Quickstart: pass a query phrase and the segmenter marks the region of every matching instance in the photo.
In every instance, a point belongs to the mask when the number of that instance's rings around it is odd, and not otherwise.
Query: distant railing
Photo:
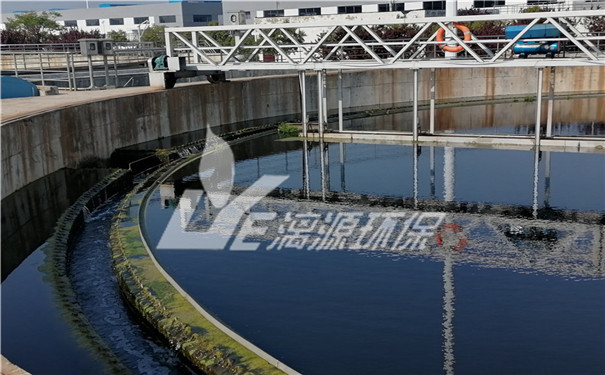
[[[95,87],[95,78],[102,81],[104,76],[106,85],[118,86],[119,70],[132,69],[140,69],[142,75],[145,70],[146,61],[150,58],[164,53],[164,48],[158,47],[153,42],[115,42],[113,50],[113,54],[105,57],[100,55],[87,57],[80,54],[80,43],[46,44],[6,44],[0,45],[0,66],[4,74],[9,73],[39,85],[46,85],[50,82],[62,89],[74,90],[79,88],[90,89]],[[128,85],[134,81],[127,76]],[[102,71],[95,75],[95,71]]]

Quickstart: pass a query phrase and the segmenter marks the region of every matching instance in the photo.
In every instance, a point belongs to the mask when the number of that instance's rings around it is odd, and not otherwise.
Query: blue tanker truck
[[[531,54],[544,54],[548,57],[553,58],[555,53],[559,52],[560,43],[556,41],[535,40],[535,39],[548,38],[555,38],[560,37],[561,33],[555,26],[549,24],[533,25],[520,39],[513,47],[513,53],[518,54],[520,58],[526,58]],[[507,39],[511,39],[518,35],[527,25],[517,25],[515,26],[507,26],[505,29],[505,36]],[[534,39],[528,42],[526,39]]]

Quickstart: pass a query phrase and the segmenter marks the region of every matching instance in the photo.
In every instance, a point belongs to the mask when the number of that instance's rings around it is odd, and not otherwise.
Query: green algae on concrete
[[[130,374],[129,370],[124,366],[94,329],[83,312],[79,304],[68,275],[68,265],[73,241],[85,219],[84,211],[92,211],[112,196],[120,192],[128,190],[132,185],[132,176],[129,171],[121,170],[116,170],[86,192],[69,208],[63,214],[57,223],[55,231],[44,250],[47,256],[45,262],[39,269],[46,274],[44,278],[52,284],[62,316],[73,328],[78,341],[84,346],[92,349],[91,353],[98,357],[108,366],[108,370],[114,374]]]
[[[142,316],[150,324],[163,336],[192,364],[206,374],[270,374],[297,373],[289,369],[283,371],[254,352],[216,326],[194,307],[170,282],[158,268],[159,266],[150,255],[141,233],[140,213],[150,182],[168,174],[180,165],[193,161],[196,157],[189,157],[184,161],[170,163],[151,175],[123,199],[114,218],[110,236],[114,269],[124,295]]]

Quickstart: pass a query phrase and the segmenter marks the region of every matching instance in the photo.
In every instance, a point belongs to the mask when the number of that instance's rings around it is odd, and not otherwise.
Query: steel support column
[[[549,93],[548,106],[547,117],[546,132],[545,137],[552,137],[552,122],[554,102],[554,97],[555,75],[555,67],[550,67],[549,86]]]
[[[323,110],[322,108],[323,116],[323,121],[324,131],[327,126],[328,120],[327,99],[327,79],[326,70],[322,70],[321,72],[322,88],[322,102]]]
[[[433,67],[431,70],[430,77],[430,112],[429,116],[430,116],[429,132],[432,136],[433,135],[435,131],[435,89],[436,71]]]
[[[534,164],[533,187],[533,199],[532,210],[533,218],[537,218],[538,214],[538,193],[539,171],[539,167],[540,153],[539,146],[536,146],[534,153]]]
[[[343,132],[343,97],[342,76],[342,70],[339,70],[338,73],[338,128],[339,132]]]
[[[324,116],[323,113],[323,92],[322,71],[318,69],[317,74],[317,83],[318,101],[317,105],[318,109],[318,117],[317,115],[318,123],[318,127],[319,137],[323,137],[323,120]]]
[[[416,142],[418,141],[418,69],[413,69],[413,119],[412,123],[413,129],[412,128],[413,134],[413,141]]]
[[[308,122],[306,102],[307,102],[306,95],[306,78],[305,71],[299,71],[299,80],[301,103],[301,115],[302,119],[301,120],[302,124],[303,136],[306,137],[308,132]]]

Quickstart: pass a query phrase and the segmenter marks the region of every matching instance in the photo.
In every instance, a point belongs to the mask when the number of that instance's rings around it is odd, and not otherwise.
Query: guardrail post
[[[69,54],[67,53],[65,53],[66,61],[66,71],[67,75],[68,87],[69,91],[72,91],[72,84],[70,68]]]
[[[108,88],[109,84],[109,75],[108,64],[108,60],[106,55],[103,55],[103,63],[105,79],[105,88]]]
[[[42,53],[40,53],[38,54],[39,60],[39,67],[40,71],[41,79],[42,86],[45,86],[44,71],[43,66]]]
[[[17,77],[20,75],[18,74],[17,59],[16,54],[13,54],[13,61],[14,65],[15,77]]]

